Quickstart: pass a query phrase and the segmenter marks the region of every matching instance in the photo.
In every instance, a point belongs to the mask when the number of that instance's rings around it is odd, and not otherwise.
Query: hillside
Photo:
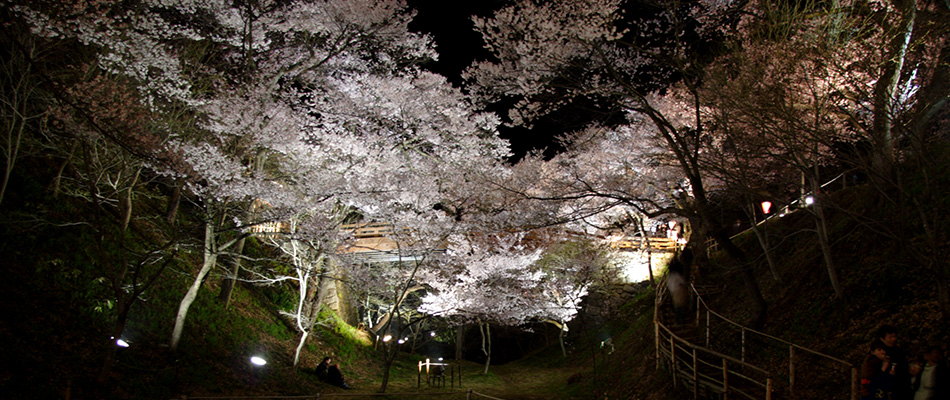
[[[196,252],[183,250],[155,284],[135,299],[124,336],[132,345],[117,350],[110,332],[119,305],[110,300],[110,279],[117,271],[99,263],[110,255],[97,253],[94,239],[83,226],[50,223],[70,215],[94,215],[84,203],[51,199],[44,188],[21,182],[0,230],[3,269],[0,338],[5,345],[0,353],[0,392],[7,398],[171,398],[183,395],[295,395],[343,391],[319,382],[308,371],[326,354],[344,365],[350,383],[360,391],[375,392],[382,376],[380,354],[364,333],[328,314],[303,351],[299,371],[293,369],[293,354],[299,335],[278,310],[292,309],[292,287],[239,285],[228,308],[218,298],[222,278],[214,274],[206,280],[192,309],[178,353],[166,348],[175,310],[201,260]],[[830,237],[844,297],[834,297],[814,230],[814,218],[805,210],[770,220],[767,227],[781,280],[773,280],[757,241],[749,231],[734,238],[755,264],[757,277],[769,307],[764,332],[853,363],[860,362],[874,329],[885,323],[899,328],[902,343],[912,356],[929,344],[948,345],[950,325],[941,322],[934,280],[899,247],[854,218],[854,213],[874,217],[882,212],[868,186],[857,186],[836,192],[829,199],[850,209],[828,207]],[[567,336],[571,354],[564,359],[556,342],[524,359],[492,368],[487,376],[480,373],[482,365],[464,361],[466,388],[511,400],[549,398],[665,399],[692,396],[673,387],[668,370],[655,362],[653,316],[654,292],[646,283],[599,290]],[[708,261],[699,264],[694,283],[707,289],[706,300],[717,313],[746,324],[751,320],[744,287],[731,259],[714,251]],[[415,391],[416,365],[423,355],[402,353],[393,367],[388,393]],[[126,247],[134,252],[145,252],[160,239],[151,220],[133,220]],[[115,349],[117,360],[103,386],[95,384],[105,355]],[[250,240],[244,251],[248,257],[266,257],[268,248]],[[739,333],[717,330],[715,343],[720,346],[736,342]],[[808,386],[837,385],[817,378],[798,380],[799,393],[808,393]],[[45,205],[34,212],[43,219],[30,219],[14,211],[30,207],[32,200]],[[269,362],[263,369],[250,366],[250,356],[263,355]],[[197,236],[197,226],[181,225],[177,229],[181,234]],[[143,201],[143,207],[157,209],[163,202]],[[766,354],[788,354],[786,349],[771,347]],[[820,376],[823,368],[808,362],[811,372]]]
[[[814,217],[805,210],[770,220],[767,227],[781,280],[774,280],[769,270],[761,247],[750,230],[733,238],[756,264],[756,276],[769,308],[763,332],[859,366],[866,353],[866,348],[879,325],[888,324],[898,327],[900,345],[914,358],[930,345],[946,347],[950,344],[950,325],[941,320],[936,285],[927,270],[909,260],[909,256],[898,246],[881,238],[878,233],[856,222],[854,216],[840,209],[829,212],[833,254],[843,291],[843,298],[835,298],[817,240]],[[586,390],[603,393],[606,398],[643,399],[692,398],[692,394],[680,388],[674,389],[666,366],[655,367],[652,319],[653,295],[645,294],[625,305],[610,323],[618,351],[607,357],[595,381],[589,364],[583,378]],[[723,252],[713,252],[708,263],[699,264],[694,283],[709,292],[703,298],[715,312],[745,325],[753,321],[744,285],[732,261]],[[798,398],[847,398],[849,370],[799,351],[796,388]],[[787,371],[788,347],[749,334],[749,352],[754,352],[776,371]],[[873,208],[871,188],[859,186],[837,192],[829,199],[839,204],[848,204],[852,212],[867,216],[882,212]],[[739,358],[741,332],[714,319],[711,348]],[[788,373],[781,372],[774,378],[788,380]],[[829,393],[843,393],[836,397]]]

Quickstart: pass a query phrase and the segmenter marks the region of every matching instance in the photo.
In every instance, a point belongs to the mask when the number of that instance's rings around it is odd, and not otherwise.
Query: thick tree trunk
[[[461,361],[463,358],[464,333],[465,329],[465,325],[461,325],[456,328],[455,358],[456,361]]]
[[[886,61],[882,69],[881,74],[874,87],[874,110],[872,131],[873,143],[872,167],[873,171],[872,178],[884,182],[888,180],[893,170],[894,162],[895,140],[893,133],[893,125],[897,110],[899,83],[907,53],[914,30],[916,15],[916,0],[899,0],[894,3],[900,10],[902,15],[893,37],[887,47],[885,57]],[[881,22],[887,32],[886,22]]]
[[[751,265],[748,261],[744,252],[731,241],[724,231],[720,230],[712,235],[719,246],[727,252],[738,264],[739,269],[750,300],[753,314],[753,320],[751,324],[754,328],[759,328],[764,324],[767,313],[767,309],[765,301],[762,295]]]
[[[213,223],[210,219],[206,224],[204,246],[204,261],[201,269],[186,293],[181,302],[177,313],[173,330],[170,342],[170,347],[172,351],[177,351],[177,347],[181,338],[186,317],[190,307],[196,298],[201,285],[204,279],[216,263],[217,252],[214,248],[214,230]]]
[[[125,302],[120,297],[118,306],[119,312],[115,321],[110,339],[107,345],[106,356],[97,379],[98,384],[105,383],[111,371],[118,349],[117,340],[121,338],[127,323],[129,313],[131,306],[131,302]]]

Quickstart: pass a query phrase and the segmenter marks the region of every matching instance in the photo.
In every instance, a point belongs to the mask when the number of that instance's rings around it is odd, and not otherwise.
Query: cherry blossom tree
[[[517,102],[509,114],[513,124],[523,124],[555,111],[572,102],[582,100],[593,102],[604,109],[634,115],[634,121],[648,121],[655,136],[650,141],[664,150],[663,159],[675,167],[685,183],[675,195],[680,197],[668,211],[689,219],[693,224],[694,245],[702,245],[709,235],[739,263],[757,321],[764,321],[766,306],[746,256],[728,237],[720,224],[712,215],[706,179],[700,164],[700,155],[708,141],[698,90],[702,83],[699,72],[708,60],[701,49],[715,41],[721,30],[704,28],[731,24],[733,6],[701,2],[694,4],[664,3],[642,20],[624,19],[619,1],[592,1],[580,2],[557,1],[539,4],[525,0],[501,9],[491,18],[475,18],[476,26],[498,60],[474,63],[464,74],[476,99],[485,103],[513,97]],[[697,29],[696,17],[704,10],[709,11]],[[598,188],[583,197],[597,196]]]
[[[519,326],[531,321],[556,321],[563,326],[577,314],[581,298],[586,295],[589,282],[577,282],[565,279],[563,275],[553,275],[534,266],[541,256],[544,249],[524,244],[525,234],[492,234],[488,235],[453,236],[449,238],[450,245],[445,258],[446,267],[430,273],[425,281],[430,288],[419,309],[425,313],[478,323],[482,334],[482,350],[486,356],[485,373],[488,369],[491,359],[490,323],[512,326]]]

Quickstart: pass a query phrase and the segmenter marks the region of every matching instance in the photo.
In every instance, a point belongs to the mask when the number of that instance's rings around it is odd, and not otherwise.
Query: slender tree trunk
[[[655,279],[652,267],[652,248],[649,237],[647,234],[643,225],[643,219],[638,217],[637,220],[637,226],[645,246],[645,250],[647,254],[647,262],[649,281],[652,287],[656,287]]]
[[[566,328],[567,326],[565,322],[561,320],[561,326],[559,326],[559,336],[558,336],[560,347],[562,351],[562,357],[567,358],[566,346],[565,343],[564,338],[566,334],[567,330]]]
[[[751,219],[753,222],[752,227],[753,231],[757,238],[759,243],[763,250],[771,273],[774,280],[781,283],[781,278],[774,261],[772,257],[767,230],[768,221],[767,217],[762,221],[761,226],[756,222],[756,208],[754,204],[750,204],[749,207]]]
[[[824,214],[823,207],[817,203],[812,206],[814,208],[814,212],[816,216],[816,227],[818,234],[819,241],[826,267],[832,287],[834,291],[836,298],[841,299],[843,295],[838,278],[835,265],[832,259],[832,255],[827,230],[827,221]]]
[[[489,368],[491,357],[491,340],[490,327],[489,323],[485,322],[481,322],[479,325],[482,336],[482,352],[486,355],[486,359],[483,374],[487,374]]]
[[[241,238],[237,243],[234,252],[236,255],[233,259],[231,273],[226,278],[222,284],[218,299],[225,304],[225,309],[229,308],[230,303],[233,291],[235,287],[236,283],[240,276],[243,250],[246,238]]]
[[[65,160],[61,163],[56,175],[53,181],[52,188],[53,197],[55,200],[59,196],[62,175],[63,175],[65,170],[70,163],[73,156],[78,145],[78,141],[74,141],[71,147],[69,154]]]
[[[197,296],[200,287],[204,279],[216,263],[217,252],[214,247],[214,229],[213,222],[209,219],[206,223],[204,246],[204,259],[202,267],[181,302],[176,317],[170,343],[170,347],[172,351],[176,351],[182,334],[185,321],[188,311]]]

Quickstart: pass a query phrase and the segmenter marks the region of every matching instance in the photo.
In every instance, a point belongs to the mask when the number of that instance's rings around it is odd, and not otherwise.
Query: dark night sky
[[[474,25],[471,19],[471,15],[491,16],[492,12],[510,2],[509,0],[485,0],[463,1],[433,0],[408,0],[409,6],[417,11],[417,15],[409,27],[413,31],[430,33],[434,37],[439,55],[439,61],[426,66],[430,70],[445,76],[455,86],[461,86],[460,72],[475,61],[488,59],[492,56],[483,46],[481,35],[474,30]],[[528,151],[536,149],[552,148],[554,137],[565,131],[559,125],[550,121],[538,121],[534,129],[499,127],[501,137],[510,140],[516,161]],[[507,113],[503,105],[490,109],[506,120]]]

